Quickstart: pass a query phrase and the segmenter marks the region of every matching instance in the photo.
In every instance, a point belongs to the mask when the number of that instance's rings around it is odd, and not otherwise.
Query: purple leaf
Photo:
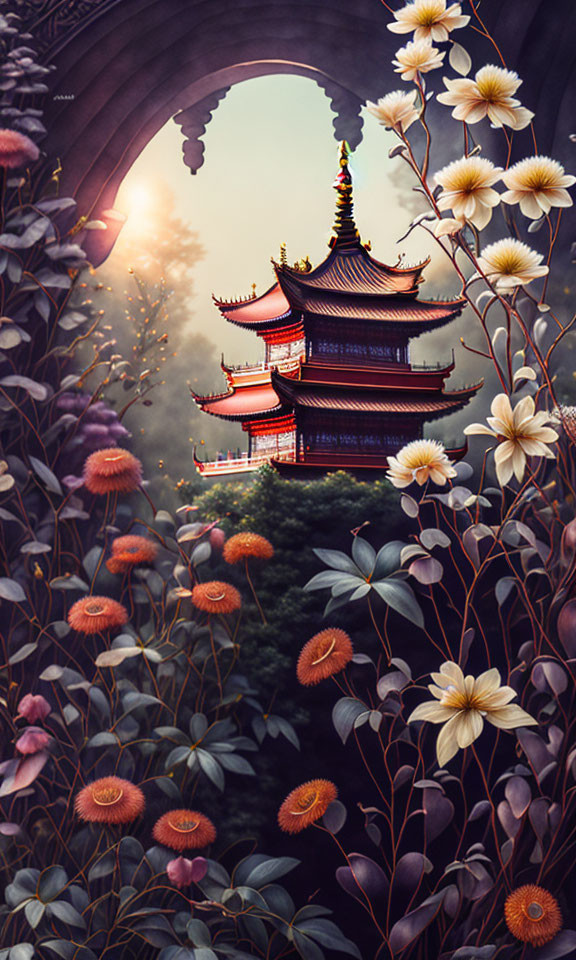
[[[462,639],[462,666],[464,666],[467,662],[471,646],[475,638],[475,632],[474,628],[468,628],[464,633]]]
[[[482,898],[493,886],[493,880],[483,864],[476,862],[467,861],[467,870],[461,872],[459,878],[459,883],[461,883],[464,895],[469,899],[473,901]]]
[[[441,891],[426,900],[417,908],[409,913],[395,924],[390,932],[389,944],[393,954],[397,954],[416,939],[434,919],[440,910],[445,891]]]
[[[469,822],[475,821],[485,814],[487,814],[491,809],[491,803],[487,800],[481,800],[476,803],[472,809],[470,813],[468,818]]]
[[[21,832],[21,827],[19,824],[11,822],[0,823],[0,834],[4,836],[14,836]]]
[[[419,538],[421,543],[426,549],[430,550],[437,546],[444,548],[449,547],[451,542],[449,537],[443,532],[435,528],[428,528],[421,531]]]
[[[9,777],[13,776],[18,767],[19,762],[19,758],[14,758],[0,763],[0,775],[5,777]]]
[[[567,602],[562,608],[558,617],[557,626],[558,635],[567,654],[571,658],[576,657],[576,598]]]
[[[47,387],[25,376],[17,375],[10,375],[3,378],[0,382],[2,386],[16,387],[25,389],[34,400],[41,401],[46,400],[48,393]]]
[[[519,831],[521,825],[520,821],[516,819],[508,802],[506,801],[502,801],[497,808],[498,817],[505,831],[510,839],[513,839]]]
[[[352,853],[349,856],[350,866],[339,867],[336,872],[336,878],[341,887],[350,895],[364,902],[365,898],[362,891],[369,897],[380,896],[385,896],[389,888],[389,882],[384,872],[378,864],[370,858],[362,854]]]
[[[332,714],[332,720],[335,728],[344,745],[353,728],[357,719],[361,714],[366,712],[366,706],[360,701],[350,697],[344,697],[335,704]]]
[[[436,789],[425,788],[423,792],[423,806],[425,813],[425,832],[427,843],[430,843],[442,833],[452,821],[454,814],[454,807],[452,803],[440,790]]]
[[[24,591],[19,583],[12,579],[4,577],[0,577],[0,598],[12,602],[25,602],[26,598]]]
[[[49,758],[49,753],[42,751],[24,759],[18,764],[18,768],[13,776],[9,776],[5,779],[0,787],[0,796],[6,796],[23,789],[33,783],[43,768]]]
[[[548,828],[548,802],[544,797],[539,797],[532,801],[529,810],[529,820],[536,835],[540,841],[545,834]]]
[[[541,737],[537,734],[524,728],[520,728],[517,732],[517,737],[531,764],[534,768],[537,774],[540,774],[545,767],[554,761],[554,756],[550,753]]]
[[[412,778],[415,769],[409,765],[404,765],[399,768],[394,777],[393,786],[393,790],[397,790]]]
[[[541,692],[548,692],[550,689],[557,697],[567,689],[568,683],[568,679],[566,674],[562,667],[555,661],[550,660],[537,663],[534,667],[532,673],[532,681],[535,687]]]
[[[407,888],[412,892],[417,889],[424,873],[429,873],[433,868],[431,861],[420,852],[409,852],[401,857],[396,866],[393,881],[393,888],[395,891],[399,888]]]
[[[457,915],[461,905],[461,895],[458,887],[454,884],[452,884],[445,889],[445,897],[443,905],[445,911],[453,920]]]
[[[563,930],[550,942],[536,952],[534,960],[556,960],[569,954],[576,949],[576,931],[570,930]]]
[[[408,685],[409,680],[402,671],[394,671],[381,677],[378,682],[377,687],[377,694],[382,702],[392,691],[400,691]]]
[[[542,664],[545,675],[548,682],[555,695],[558,696],[564,692],[568,686],[568,678],[566,672],[558,662],[550,660]]]
[[[458,948],[452,956],[452,960],[489,960],[495,954],[497,947],[494,945],[489,944],[484,946],[469,946]]]
[[[335,800],[329,806],[322,819],[323,825],[334,835],[340,831],[346,822],[347,816],[347,809],[341,801]]]
[[[513,776],[507,781],[505,789],[505,796],[515,818],[521,819],[529,808],[532,798],[531,790],[527,782],[523,777]]]
[[[552,831],[556,831],[560,823],[562,816],[562,810],[561,806],[557,803],[552,803],[549,808],[548,813],[550,825]]]
[[[413,561],[409,568],[409,573],[419,582],[426,585],[436,583],[441,581],[443,574],[443,566],[438,560],[432,557],[425,557]]]

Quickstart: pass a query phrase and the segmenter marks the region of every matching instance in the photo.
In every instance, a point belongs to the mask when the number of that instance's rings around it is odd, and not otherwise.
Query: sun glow
[[[121,187],[118,199],[118,206],[127,217],[126,229],[132,231],[138,231],[147,226],[153,217],[158,198],[155,195],[154,185],[141,181],[128,182]]]

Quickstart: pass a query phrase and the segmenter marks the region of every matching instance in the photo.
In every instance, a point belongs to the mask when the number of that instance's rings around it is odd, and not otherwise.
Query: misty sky
[[[331,186],[337,171],[337,151],[329,102],[322,90],[306,78],[277,76],[247,81],[234,87],[216,110],[205,136],[205,163],[194,177],[181,159],[182,131],[173,121],[166,125],[141,154],[122,185],[115,206],[129,217],[126,231],[137,231],[147,216],[159,181],[173,193],[176,213],[197,231],[206,254],[194,271],[194,286],[190,299],[190,330],[207,335],[232,364],[261,358],[260,340],[224,321],[211,301],[212,293],[228,298],[250,294],[253,281],[261,294],[273,281],[270,257],[278,259],[280,243],[286,241],[289,263],[308,254],[315,265],[326,256],[335,210],[335,193]],[[406,241],[396,243],[419,210],[417,194],[412,193],[410,175],[400,158],[389,160],[388,151],[397,141],[366,112],[363,141],[353,155],[356,223],[364,240],[371,240],[373,254],[379,259],[394,264],[402,251],[408,263],[433,255],[420,296],[457,293],[458,281],[446,259],[424,232],[416,229]],[[470,360],[458,345],[466,321],[461,318],[440,335],[427,335],[413,345],[413,359],[447,360],[454,345],[460,358],[460,372],[453,375],[454,386],[479,377],[470,375]],[[448,439],[456,439],[462,415],[456,417]],[[222,381],[214,383],[213,390],[223,389]]]

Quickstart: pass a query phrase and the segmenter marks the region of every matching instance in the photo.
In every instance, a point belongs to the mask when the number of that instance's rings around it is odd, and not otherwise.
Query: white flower
[[[502,169],[494,166],[489,159],[474,156],[461,158],[447,165],[435,175],[436,182],[443,188],[437,203],[440,210],[452,210],[456,219],[469,221],[482,230],[492,218],[492,209],[499,203],[500,195],[491,187],[499,180]]]
[[[383,125],[388,129],[392,129],[404,133],[419,116],[419,112],[415,107],[415,101],[419,91],[415,89],[408,92],[398,90],[390,93],[376,102],[367,102],[367,110],[378,119],[379,123]]]
[[[530,456],[554,459],[555,455],[547,445],[558,440],[558,433],[547,425],[550,421],[550,415],[545,411],[536,412],[533,397],[527,396],[520,400],[513,411],[508,395],[502,393],[495,397],[491,406],[492,416],[487,418],[488,425],[477,423],[467,426],[463,432],[467,435],[488,435],[497,439],[498,443],[494,457],[498,481],[502,487],[515,475],[519,483],[523,479],[526,467],[526,458]]]
[[[502,199],[509,204],[519,203],[522,213],[531,219],[536,220],[549,213],[552,207],[570,207],[573,202],[566,189],[576,183],[576,177],[565,174],[563,165],[545,156],[533,156],[520,161],[510,168],[502,175],[502,179],[508,190],[502,195]]]
[[[448,478],[455,477],[457,474],[445,452],[443,444],[438,441],[421,439],[413,441],[405,445],[398,453],[396,457],[390,455],[387,459],[389,467],[387,477],[396,488],[404,488],[415,482],[422,487],[429,479],[439,485],[445,485]]]
[[[0,460],[0,493],[6,492],[14,486],[15,482],[14,477],[8,472],[9,468],[8,463],[4,460]]]
[[[395,72],[400,73],[404,81],[412,81],[420,74],[441,67],[445,52],[441,52],[427,40],[410,41],[406,46],[399,49],[396,54],[396,59],[392,61],[395,67]]]
[[[447,235],[452,236],[464,228],[466,224],[464,219],[463,220],[448,217],[437,220],[433,229],[434,235],[439,238]]]
[[[448,92],[437,95],[438,102],[455,107],[452,114],[455,119],[471,124],[478,122],[487,116],[496,127],[506,125],[515,130],[521,130],[529,124],[534,114],[522,106],[513,96],[522,82],[515,72],[492,65],[486,65],[477,72],[474,80],[467,78],[450,79],[443,78]]]
[[[444,767],[460,750],[469,746],[481,735],[485,719],[497,728],[510,729],[531,725],[537,725],[537,721],[516,704],[509,703],[517,695],[510,686],[501,686],[500,672],[495,668],[489,669],[476,678],[470,675],[465,677],[460,667],[455,662],[447,661],[440,668],[439,673],[430,674],[434,683],[428,688],[436,700],[420,704],[408,718],[408,722],[425,721],[444,724],[437,741],[437,757],[440,767]]]
[[[414,32],[414,40],[429,39],[436,42],[442,42],[449,39],[449,34],[452,30],[463,27],[469,22],[470,17],[462,15],[461,5],[457,3],[452,4],[446,9],[446,0],[415,0],[393,14],[397,22],[388,24],[388,29],[393,32],[399,34]]]
[[[496,290],[502,293],[510,293],[515,287],[522,286],[534,280],[545,276],[549,271],[548,266],[542,264],[543,256],[520,241],[510,238],[504,238],[486,247],[482,255],[478,258],[477,262],[481,272],[475,273],[469,280],[479,279],[483,274],[495,286]]]

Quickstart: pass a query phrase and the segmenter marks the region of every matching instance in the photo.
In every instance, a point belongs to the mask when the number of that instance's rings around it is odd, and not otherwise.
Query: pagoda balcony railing
[[[446,369],[452,361],[438,362],[431,363],[424,361],[419,363],[412,362],[410,366],[413,371],[434,371]]]
[[[206,475],[224,475],[230,473],[250,472],[270,462],[271,459],[280,460],[294,461],[296,454],[295,445],[279,450],[273,450],[269,452],[250,456],[244,452],[240,457],[211,461],[206,461],[198,464],[199,472]]]
[[[304,358],[304,352],[287,358],[265,361],[258,363],[248,363],[237,365],[232,365],[227,368],[232,372],[237,373],[255,374],[268,372],[272,366],[281,371],[297,369]]]

